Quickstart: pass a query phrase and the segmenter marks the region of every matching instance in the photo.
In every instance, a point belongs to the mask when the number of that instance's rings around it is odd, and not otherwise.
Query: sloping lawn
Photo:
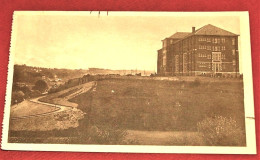
[[[238,124],[244,129],[244,117],[243,94],[243,83],[239,80],[212,82],[200,82],[198,85],[193,82],[147,80],[127,79],[112,79],[108,80],[98,81],[96,91],[88,92],[72,99],[71,101],[79,104],[79,108],[89,115],[87,121],[94,125],[105,125],[116,126],[124,129],[154,131],[197,131],[197,123],[208,117],[219,115],[226,117],[231,117],[238,122]]]

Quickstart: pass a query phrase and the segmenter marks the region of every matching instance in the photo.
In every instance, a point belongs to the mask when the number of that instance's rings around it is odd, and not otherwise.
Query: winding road
[[[26,107],[21,104],[19,104],[16,106],[11,107],[11,114],[12,112],[12,110],[19,108],[19,110],[23,109],[28,110],[28,115],[22,116],[12,116],[12,114],[11,115],[11,119],[14,120],[27,118],[34,117],[43,116],[51,114],[65,111],[73,109],[75,107],[61,105],[57,104],[55,104],[44,102],[38,100],[46,96],[40,96],[42,97],[33,98],[35,99],[25,100],[25,101],[27,104],[27,106]],[[77,91],[76,92],[66,96],[64,99],[65,100],[67,100],[76,96],[80,94],[84,93],[88,91],[95,86],[96,86],[96,82],[90,82],[81,85],[79,85],[83,87]],[[28,107],[28,104],[31,105],[35,105],[39,104],[39,106],[42,106],[55,107],[55,109],[47,111],[47,112],[42,113],[30,114],[30,111]],[[64,92],[63,90],[62,92]],[[49,95],[45,95],[47,96]]]

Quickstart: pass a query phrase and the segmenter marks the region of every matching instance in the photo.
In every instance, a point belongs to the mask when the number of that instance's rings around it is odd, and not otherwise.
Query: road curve
[[[33,99],[31,99],[28,101],[35,103],[49,106],[58,108],[58,109],[48,112],[37,114],[25,116],[17,117],[12,117],[11,119],[13,120],[27,118],[41,116],[43,116],[55,113],[62,112],[64,111],[73,109],[73,107],[60,105],[56,104],[48,103],[39,101],[39,99],[44,97],[49,95],[45,95],[45,96],[38,97]],[[87,88],[89,89],[84,90],[84,93],[90,90],[92,87]],[[91,82],[92,86],[96,86],[96,82],[92,83],[94,82]],[[83,93],[82,91],[81,94]]]

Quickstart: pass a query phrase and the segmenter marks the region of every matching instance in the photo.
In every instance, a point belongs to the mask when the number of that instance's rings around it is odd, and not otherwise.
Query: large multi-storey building
[[[195,27],[192,27],[192,32],[177,32],[171,36],[162,40],[163,44],[162,49],[158,50],[157,69],[157,74],[162,76],[187,75],[229,75],[235,76],[239,74],[239,64],[238,41],[238,35],[209,24],[199,29],[195,30]]]

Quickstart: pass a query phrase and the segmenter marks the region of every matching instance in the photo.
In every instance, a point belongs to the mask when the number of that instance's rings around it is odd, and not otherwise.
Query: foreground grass
[[[89,115],[89,121],[96,125],[112,125],[117,124],[120,128],[133,130],[162,131],[197,131],[197,123],[208,117],[219,115],[226,117],[232,117],[244,129],[243,89],[243,85],[241,81],[233,82],[203,82],[198,86],[194,86],[193,82],[156,81],[154,80],[141,80],[113,79],[109,80],[99,81],[95,92],[88,92],[72,99],[71,101],[79,104],[79,108]]]
[[[59,143],[82,144],[153,144],[153,140],[157,138],[157,144],[166,145],[209,145],[198,131],[197,124],[206,120],[211,117],[219,116],[224,117],[230,117],[242,131],[244,133],[243,84],[241,80],[207,81],[203,81],[196,83],[192,81],[170,81],[145,79],[107,79],[109,80],[98,81],[96,88],[88,92],[78,95],[68,101],[78,104],[78,108],[86,113],[85,117],[79,121],[79,125],[76,129],[56,130],[42,132],[38,131],[32,132],[12,132],[13,137],[11,141],[16,142]],[[239,137],[242,143],[238,145],[245,145],[245,134]],[[217,142],[212,145],[229,145],[229,143],[221,143]],[[25,138],[28,134],[32,135],[30,140]],[[68,96],[65,91],[61,96],[61,97]],[[227,137],[220,137],[220,139],[227,139]],[[40,138],[43,134],[46,138]],[[156,133],[154,138],[152,133]]]

